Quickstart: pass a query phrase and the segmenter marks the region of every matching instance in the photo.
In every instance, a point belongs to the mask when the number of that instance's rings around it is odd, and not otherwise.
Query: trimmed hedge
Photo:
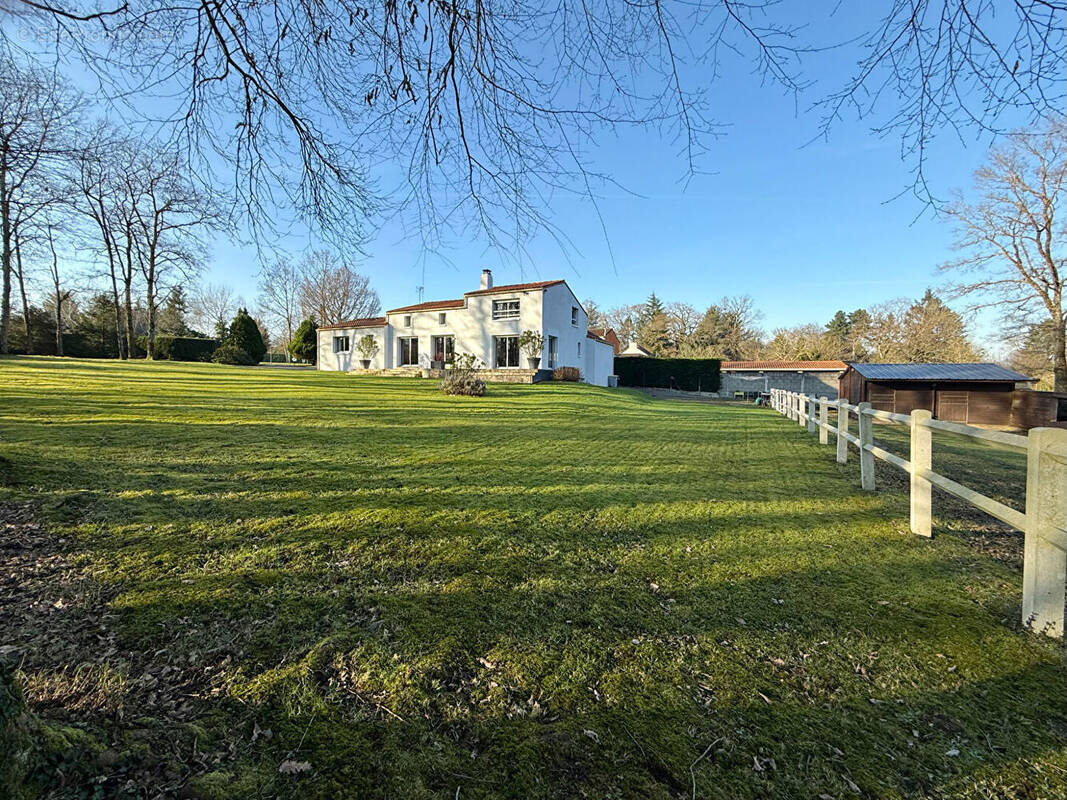
[[[155,337],[153,353],[153,358],[157,360],[167,360],[197,362],[209,362],[220,343],[217,339],[193,337],[183,337],[160,334]],[[147,349],[147,337],[138,337],[138,343],[142,349]]]
[[[619,379],[619,386],[640,387],[670,388],[692,391],[717,392],[720,385],[720,359],[653,358],[649,357],[616,357],[614,361],[614,370]]]

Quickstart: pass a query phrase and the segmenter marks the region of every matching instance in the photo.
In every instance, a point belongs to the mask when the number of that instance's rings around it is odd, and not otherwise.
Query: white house
[[[440,367],[458,354],[473,354],[487,370],[529,372],[532,381],[535,374],[526,355],[519,350],[518,337],[526,329],[540,333],[546,342],[540,357],[540,370],[566,366],[579,367],[585,381],[605,387],[613,370],[613,346],[588,331],[586,312],[564,279],[494,287],[490,269],[482,271],[480,289],[465,293],[462,299],[431,301],[389,310],[383,317],[351,320],[318,328],[318,370],[360,371],[364,368],[358,348],[359,339],[371,335],[379,349],[366,367],[372,370],[416,370]]]

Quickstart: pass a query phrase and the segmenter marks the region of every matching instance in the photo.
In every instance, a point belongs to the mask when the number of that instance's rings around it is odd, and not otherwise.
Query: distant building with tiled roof
[[[720,385],[719,394],[730,397],[740,395],[748,397],[769,392],[772,388],[836,398],[838,391],[838,379],[848,366],[844,361],[832,360],[751,360],[747,361],[723,361],[720,366]]]
[[[370,371],[417,375],[428,369],[444,369],[458,354],[472,354],[483,367],[497,374],[492,379],[512,378],[533,380],[558,366],[578,366],[587,382],[606,386],[613,371],[614,348],[610,340],[588,329],[586,312],[564,279],[500,285],[494,285],[491,272],[483,269],[479,288],[465,293],[461,299],[429,301],[389,309],[383,317],[359,319],[324,325],[319,328],[317,366],[321,370]],[[537,353],[522,352],[518,341],[525,330],[541,334],[545,346]],[[361,353],[358,344],[369,335],[377,347]]]
[[[589,328],[589,333],[596,336],[600,340],[612,345],[614,353],[617,356],[622,350],[621,342],[614,328],[604,327]]]

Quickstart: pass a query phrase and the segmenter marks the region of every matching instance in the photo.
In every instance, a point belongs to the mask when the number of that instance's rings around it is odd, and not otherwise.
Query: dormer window
[[[519,300],[499,300],[492,303],[492,319],[497,320],[518,318],[520,316],[519,305]]]
[[[412,327],[412,315],[405,315],[403,318],[403,327]]]
[[[571,325],[577,327],[579,323],[579,309],[576,307],[572,307],[571,312]]]

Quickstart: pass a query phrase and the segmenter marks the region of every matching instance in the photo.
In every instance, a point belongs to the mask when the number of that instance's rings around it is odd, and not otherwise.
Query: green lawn
[[[0,360],[0,501],[33,502],[44,531],[22,525],[25,548],[0,548],[0,582],[0,634],[22,652],[21,680],[32,708],[53,727],[34,779],[56,797],[681,798],[850,797],[1063,798],[1067,716],[1064,647],[1018,630],[1021,573],[967,544],[958,522],[929,542],[908,533],[906,498],[891,478],[876,493],[860,493],[855,456],[842,467],[802,429],[768,409],[683,403],[579,385],[491,386],[485,398],[446,398],[433,382],[269,369],[23,358]]]

